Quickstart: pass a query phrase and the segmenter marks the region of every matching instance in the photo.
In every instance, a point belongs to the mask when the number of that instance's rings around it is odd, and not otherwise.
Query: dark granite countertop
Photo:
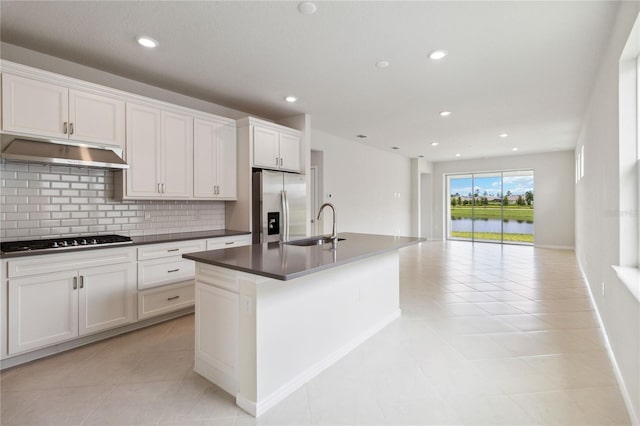
[[[134,245],[139,245],[161,243],[192,240],[244,235],[249,235],[250,232],[230,230],[223,229],[223,230],[202,231],[196,232],[174,233],[131,237]]]
[[[339,241],[334,251],[330,243],[317,246],[299,246],[276,243],[255,244],[250,246],[243,246],[234,248],[184,254],[184,258],[204,263],[281,280],[289,280],[320,271],[422,242],[424,239],[412,237],[397,237],[381,235],[350,233],[340,233],[338,238],[344,238],[344,241]]]
[[[251,232],[222,229],[224,230],[217,230],[164,234],[131,237],[132,243],[117,245],[107,245],[85,246],[78,248],[69,248],[39,251],[4,252],[0,252],[0,258],[14,258],[27,256],[76,252],[81,251],[128,247],[140,245],[163,243],[192,240],[234,236],[241,235],[249,235]]]

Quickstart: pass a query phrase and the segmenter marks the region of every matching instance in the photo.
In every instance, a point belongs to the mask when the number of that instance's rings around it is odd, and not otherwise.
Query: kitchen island
[[[230,249],[186,254],[182,257],[196,261],[196,328],[195,371],[236,397],[236,404],[256,417],[262,414],[399,316],[399,249],[420,242],[420,238],[343,233],[339,242],[310,246],[301,246],[277,243],[258,244]]]

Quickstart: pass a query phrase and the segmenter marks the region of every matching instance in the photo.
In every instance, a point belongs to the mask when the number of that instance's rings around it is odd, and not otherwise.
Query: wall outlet
[[[601,284],[601,292],[603,297],[605,297],[606,293],[606,285],[603,281]]]

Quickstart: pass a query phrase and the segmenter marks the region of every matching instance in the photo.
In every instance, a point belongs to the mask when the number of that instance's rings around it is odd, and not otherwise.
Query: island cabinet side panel
[[[397,251],[373,257],[287,281],[267,280],[256,286],[255,307],[256,341],[256,381],[257,387],[255,415],[260,415],[377,332],[400,315],[399,302],[399,255]],[[241,363],[240,371],[251,366]]]
[[[235,396],[238,389],[237,379],[240,297],[238,293],[237,274],[231,271],[206,265],[198,264],[196,268],[195,299],[195,371]]]

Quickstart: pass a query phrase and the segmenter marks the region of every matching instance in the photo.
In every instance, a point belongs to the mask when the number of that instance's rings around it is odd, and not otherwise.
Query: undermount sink
[[[333,242],[330,236],[317,236],[304,239],[296,240],[285,242],[283,244],[299,246],[309,246],[320,245]],[[345,238],[337,238],[337,241],[343,241]]]

